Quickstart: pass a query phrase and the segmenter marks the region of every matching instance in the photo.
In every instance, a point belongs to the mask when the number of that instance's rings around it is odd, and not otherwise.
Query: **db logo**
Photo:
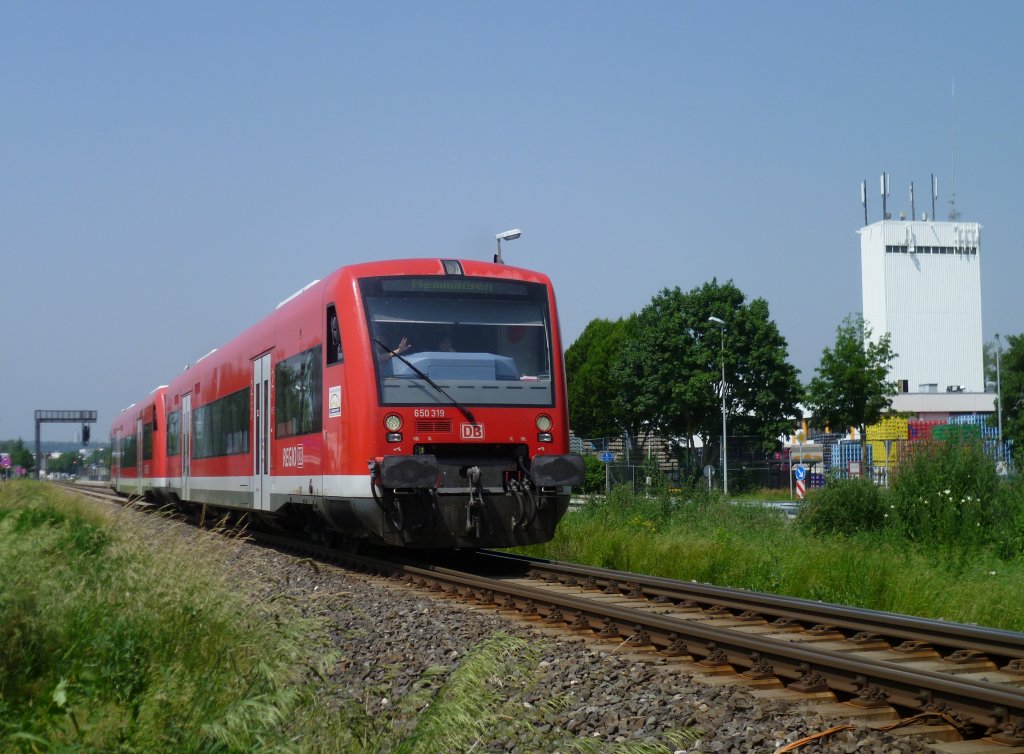
[[[465,440],[484,440],[484,425],[479,424],[461,423],[461,438]]]

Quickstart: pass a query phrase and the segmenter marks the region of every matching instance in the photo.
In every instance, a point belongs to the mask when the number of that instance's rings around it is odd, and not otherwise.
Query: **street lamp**
[[[709,316],[708,321],[719,326],[721,331],[721,387],[722,437],[722,458],[723,480],[723,495],[728,496],[727,440],[726,419],[726,389],[724,355],[724,334],[725,324],[724,320],[714,316]]]
[[[997,453],[998,461],[1003,461],[1003,451],[1002,414],[1001,385],[1001,370],[1000,365],[1001,343],[1000,335],[996,332],[995,336],[997,345],[996,355],[997,369],[997,381],[996,385],[997,393],[997,411],[998,433],[998,449]]]
[[[502,240],[508,241],[518,239],[522,233],[520,229],[513,229],[502,232],[496,235],[497,245],[497,250],[494,259],[494,263],[503,264],[501,253],[501,244]]]

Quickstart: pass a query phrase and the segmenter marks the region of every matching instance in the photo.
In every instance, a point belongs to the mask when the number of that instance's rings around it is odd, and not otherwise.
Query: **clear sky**
[[[982,223],[983,337],[1024,331],[1022,238],[1013,218],[1021,216],[1024,145],[1024,4],[1017,2],[538,2],[64,2],[1,1],[0,15],[0,438],[33,437],[33,409],[96,409],[95,437],[104,437],[115,414],[260,318],[291,293],[345,263],[408,256],[491,258],[496,232],[521,227],[523,237],[504,246],[505,262],[546,271],[555,282],[567,345],[596,317],[617,318],[641,309],[661,288],[731,280],[750,297],[764,297],[806,382],[844,315],[860,310],[860,180],[868,180],[870,221],[880,219],[878,175],[891,173],[890,212],[910,211],[906,188],[915,181],[918,214],[929,209],[928,176],[939,176],[939,220],[948,215],[951,183],[962,220]],[[44,439],[71,440],[78,427],[48,425]]]

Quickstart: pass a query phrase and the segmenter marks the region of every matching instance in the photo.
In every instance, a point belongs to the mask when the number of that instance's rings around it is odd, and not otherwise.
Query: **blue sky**
[[[1024,264],[1015,222],[1022,205],[1024,5],[1010,2],[963,3],[409,2],[40,3],[0,2],[0,327],[0,438],[32,437],[34,408],[99,410],[94,436],[104,436],[118,411],[263,316],[291,292],[347,262],[410,256],[491,258],[495,232],[518,226],[524,235],[504,248],[506,262],[546,271],[556,283],[564,338],[570,344],[594,317],[616,318],[639,310],[663,287],[693,288],[715,277],[767,301],[806,382],[844,315],[860,310],[859,183],[868,180],[870,219],[879,220],[878,174],[891,173],[890,212],[909,211],[908,184],[915,181],[918,213],[927,209],[929,174],[939,176],[939,219],[947,217],[952,168],[961,219],[981,223],[984,338],[1024,331],[1019,294]],[[72,439],[75,428],[51,424],[45,439]]]

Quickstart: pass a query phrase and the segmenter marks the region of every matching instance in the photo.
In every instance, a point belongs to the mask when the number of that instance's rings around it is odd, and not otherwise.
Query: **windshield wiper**
[[[399,359],[411,369],[411,370],[448,399],[452,405],[459,409],[470,422],[475,423],[475,418],[470,410],[455,399],[439,385],[415,365],[394,350],[389,348],[377,338],[373,338],[374,342],[387,352],[391,354],[393,358]]]

